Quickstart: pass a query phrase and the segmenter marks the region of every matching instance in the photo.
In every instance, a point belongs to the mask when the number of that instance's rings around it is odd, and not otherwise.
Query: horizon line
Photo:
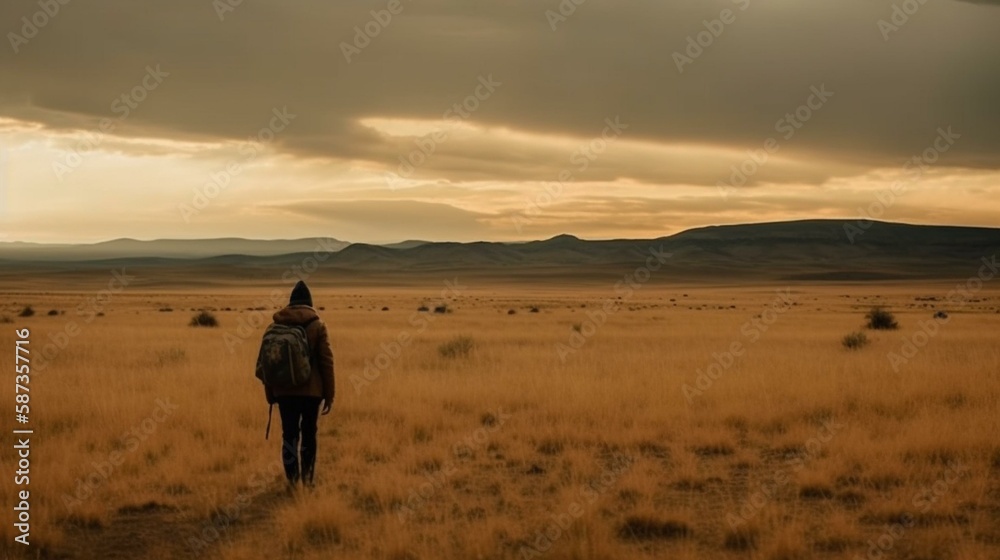
[[[492,239],[482,239],[463,241],[444,239],[432,240],[428,239],[410,238],[394,241],[351,241],[330,236],[315,235],[295,238],[253,238],[234,236],[210,237],[162,237],[147,239],[128,237],[116,237],[97,241],[79,242],[51,241],[46,242],[6,239],[6,235],[0,236],[0,246],[15,244],[24,244],[46,246],[58,245],[73,246],[90,246],[123,241],[146,243],[180,241],[219,241],[228,240],[258,242],[294,242],[318,239],[326,239],[353,245],[371,245],[382,246],[414,242],[427,243],[497,243],[516,244],[546,241],[561,237],[570,237],[583,241],[619,241],[659,239],[692,231],[717,227],[730,227],[774,225],[808,222],[849,222],[853,221],[916,227],[947,227],[971,229],[1000,229],[1000,225],[977,225],[946,223],[918,223],[850,217],[844,218],[806,218],[772,221],[705,224],[681,229],[674,233],[650,237],[623,237],[585,238],[572,233],[565,232],[540,238],[514,240]]]

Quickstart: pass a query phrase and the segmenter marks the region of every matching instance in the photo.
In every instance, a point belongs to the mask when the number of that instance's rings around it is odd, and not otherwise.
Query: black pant
[[[282,459],[287,479],[292,485],[300,479],[309,486],[313,483],[317,444],[317,422],[321,398],[304,396],[286,396],[277,398],[282,426]],[[301,472],[299,457],[301,452]]]

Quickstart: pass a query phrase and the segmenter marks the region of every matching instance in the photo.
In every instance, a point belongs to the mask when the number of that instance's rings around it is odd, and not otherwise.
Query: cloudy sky
[[[874,217],[896,221],[1000,226],[1000,1],[843,0],[816,2],[785,0],[388,0],[337,2],[314,0],[183,0],[140,2],[121,0],[4,0],[0,10],[0,182],[0,240],[97,241],[120,237],[154,238],[331,236],[353,241],[524,239],[571,233],[588,238],[653,237],[700,225],[828,217]]]

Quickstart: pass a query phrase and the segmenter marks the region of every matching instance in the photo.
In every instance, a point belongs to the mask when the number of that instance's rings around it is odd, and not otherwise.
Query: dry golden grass
[[[611,288],[531,289],[470,284],[450,305],[451,313],[434,314],[440,288],[313,290],[335,343],[338,389],[334,412],[320,421],[318,487],[313,494],[285,495],[277,462],[280,429],[265,443],[266,403],[251,370],[264,324],[243,331],[250,336],[230,354],[226,344],[269,291],[242,287],[238,294],[128,291],[115,296],[89,324],[75,310],[87,293],[9,293],[0,300],[0,315],[15,317],[0,333],[0,345],[10,357],[16,328],[31,328],[33,357],[72,320],[80,331],[32,380],[32,550],[75,558],[346,558],[371,559],[856,558],[881,543],[891,558],[996,558],[1000,553],[1000,292],[985,290],[961,309],[947,307],[951,320],[898,372],[885,357],[935,311],[915,297],[943,296],[951,286],[793,286],[793,304],[754,343],[741,327],[775,301],[774,288],[642,287],[596,331],[587,326],[587,315],[615,294]],[[900,330],[868,332],[871,343],[858,351],[842,348],[843,335],[863,328],[864,314],[877,302],[896,312]],[[744,350],[702,394],[687,400],[682,389],[738,341]],[[189,327],[189,320],[202,308],[214,309],[220,328]],[[4,523],[1,554],[21,554],[11,523]],[[575,335],[590,334],[584,345],[561,360],[556,348]],[[24,305],[67,311],[64,315],[15,318]],[[472,338],[467,351],[442,350],[459,338]],[[13,485],[0,486],[0,503],[13,504]],[[0,466],[6,478],[14,470],[10,452]],[[12,402],[11,383],[4,383],[2,401]],[[8,413],[1,422],[8,435],[15,424]],[[125,434],[136,427],[146,435],[140,440]],[[388,347],[408,334],[400,352]]]

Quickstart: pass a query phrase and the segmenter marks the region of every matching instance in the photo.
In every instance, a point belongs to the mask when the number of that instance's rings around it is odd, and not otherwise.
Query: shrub
[[[866,333],[858,331],[847,335],[842,339],[842,343],[845,348],[854,350],[855,349],[859,349],[867,345],[869,342]]]
[[[935,320],[936,319],[948,319],[949,317],[948,313],[944,311],[937,311],[934,315]]]
[[[0,316],[0,324],[9,324],[14,322],[13,319],[6,315],[2,315],[4,316]]]
[[[168,307],[164,307],[159,309],[159,312],[172,312],[173,310],[172,308]]]
[[[582,323],[573,323],[572,328],[575,332],[580,333],[582,332]]]
[[[27,306],[22,309],[18,316],[21,317],[30,317],[34,315],[35,313],[34,309],[30,306]]]
[[[898,328],[898,324],[893,314],[889,311],[881,307],[874,307],[866,316],[868,328],[875,330],[892,330]]]
[[[390,310],[389,307],[385,306],[380,310],[384,311],[388,311]]]
[[[57,310],[53,309],[46,314],[49,316],[57,316],[61,313]]]
[[[439,346],[438,350],[440,355],[445,358],[456,358],[468,356],[474,346],[474,342],[471,337],[463,336],[459,336]]]
[[[508,315],[512,315],[516,314],[516,310],[514,309],[509,309],[507,312]]]
[[[530,309],[530,313],[539,313],[540,311],[541,310],[537,307],[531,307]]]
[[[218,321],[214,315],[206,310],[202,310],[199,314],[195,315],[191,320],[188,326],[197,327],[218,327],[219,325]]]
[[[426,305],[422,305],[416,310],[419,312],[428,312],[429,310],[429,309]]]
[[[442,304],[434,307],[434,313],[443,314],[450,312],[449,308],[448,308],[447,304]]]

